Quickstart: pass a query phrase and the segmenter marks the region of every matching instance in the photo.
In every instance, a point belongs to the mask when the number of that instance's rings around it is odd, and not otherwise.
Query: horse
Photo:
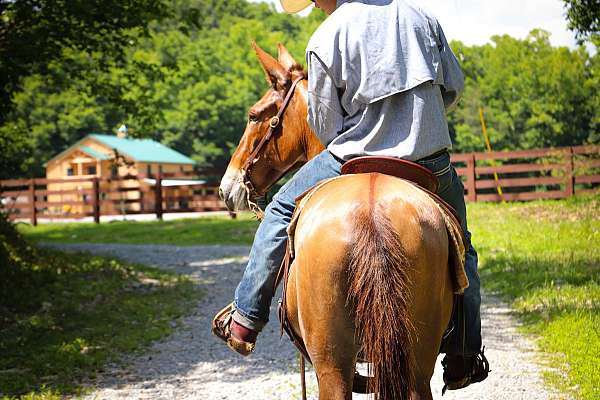
[[[443,217],[431,197],[407,181],[378,173],[343,175],[324,184],[306,202],[296,224],[294,243],[295,256],[287,277],[286,300],[287,317],[294,333],[303,342],[318,379],[319,400],[351,399],[356,362],[359,355],[370,362],[369,388],[378,400],[432,399],[430,383],[441,342],[452,314],[453,286],[448,265],[449,239]],[[250,108],[247,126],[222,178],[220,194],[231,211],[248,210],[258,211],[257,200],[288,171],[301,165],[323,151],[324,147],[307,123],[307,75],[282,44],[278,44],[278,59],[273,57],[253,43],[254,50],[265,73],[269,88],[259,101]]]

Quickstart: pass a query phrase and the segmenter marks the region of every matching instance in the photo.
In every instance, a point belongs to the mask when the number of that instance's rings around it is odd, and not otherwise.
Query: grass
[[[600,399],[600,288],[600,195],[557,201],[498,204],[472,204],[468,206],[470,227],[480,258],[480,270],[483,287],[502,296],[510,302],[523,321],[523,329],[537,336],[540,349],[548,355],[544,361],[552,367],[546,374],[546,380],[563,391],[582,399]],[[20,228],[29,238],[49,242],[150,243],[185,245],[206,244],[251,244],[257,222],[246,215],[237,220],[214,218],[145,223],[137,222],[111,223],[98,226],[91,224],[63,224],[43,225],[36,228],[25,226]]]
[[[154,269],[81,254],[66,254],[53,251],[35,249],[17,237],[0,222],[0,262],[0,355],[0,399],[57,399],[85,393],[79,383],[95,376],[108,361],[116,360],[125,353],[138,351],[151,342],[167,335],[176,327],[178,317],[190,312],[202,294],[188,279]]]
[[[129,221],[105,223],[98,225],[91,223],[64,223],[42,224],[36,227],[24,224],[19,224],[19,230],[30,239],[36,241],[67,243],[109,243],[142,244],[148,243],[177,245],[181,246],[192,245],[225,244],[251,245],[258,222],[252,215],[248,214],[241,214],[234,220],[228,217],[205,217],[194,219],[185,219],[170,221],[139,222]]]
[[[519,314],[525,330],[539,337],[538,347],[549,355],[542,361],[552,367],[545,374],[546,380],[562,391],[582,399],[600,399],[600,195],[566,200],[498,205],[478,204],[469,208],[470,222],[475,245],[480,255],[480,270],[483,288],[503,295]]]

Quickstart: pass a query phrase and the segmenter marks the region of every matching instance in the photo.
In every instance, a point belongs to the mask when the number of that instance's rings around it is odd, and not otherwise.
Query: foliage
[[[567,11],[567,17],[569,24],[569,29],[575,30],[577,37],[581,42],[591,36],[596,36],[600,35],[600,0],[563,0]]]
[[[0,86],[3,90],[0,100],[0,122],[4,121],[7,112],[10,108],[11,94],[19,88],[20,78],[34,72],[45,73],[47,63],[60,57],[62,49],[71,48],[88,51],[98,51],[112,58],[122,57],[124,48],[129,46],[145,29],[149,21],[166,16],[166,8],[161,0],[130,0],[126,1],[104,0],[0,0]]]
[[[303,18],[276,12],[272,5],[237,0],[224,2],[217,0],[176,0],[171,2],[167,17],[147,26],[148,35],[139,35],[140,29],[124,30],[123,34],[135,37],[135,42],[125,50],[126,57],[118,57],[107,51],[76,46],[64,46],[56,52],[56,58],[19,81],[20,90],[13,93],[13,108],[5,124],[0,125],[0,146],[9,146],[0,162],[0,178],[44,175],[43,163],[90,132],[110,132],[122,123],[129,125],[131,135],[150,137],[193,157],[201,167],[224,168],[245,127],[247,110],[267,89],[260,66],[249,45],[253,39],[270,53],[275,51],[277,42],[283,42],[299,62],[303,61],[304,48],[311,34],[326,16],[316,8],[309,16]],[[478,107],[484,107],[493,148],[499,150],[598,143],[600,128],[600,54],[592,56],[582,48],[573,50],[551,47],[548,33],[536,30],[524,40],[503,36],[494,37],[492,44],[470,47],[458,42],[453,43],[467,77],[465,93],[457,110],[449,116],[455,152],[484,150],[478,116]]]
[[[106,70],[123,59],[126,49],[147,33],[147,26],[150,21],[159,20],[170,14],[162,0],[0,0],[0,145],[3,155],[0,159],[0,179],[23,176],[40,176],[43,163],[65,147],[62,140],[57,140],[56,136],[69,135],[63,123],[55,124],[57,120],[67,119],[69,127],[76,123],[75,131],[82,132],[90,127],[89,114],[97,113],[96,119],[102,121],[111,118],[113,108],[92,103],[91,93],[98,94],[101,98],[107,95],[95,81],[93,71]],[[85,64],[73,64],[67,55],[77,52],[93,56],[93,67],[90,71]],[[82,79],[86,84],[81,92],[84,101],[72,92],[79,87],[65,89],[65,82]],[[32,89],[35,94],[49,94],[50,103],[38,103],[35,97],[21,98]],[[58,82],[50,76],[57,62],[60,66],[62,82]],[[30,135],[32,130],[44,130],[41,137]],[[20,117],[24,111],[27,115],[33,111],[32,120]],[[15,114],[10,114],[16,106],[21,108]],[[122,97],[113,91],[113,99]],[[104,129],[106,125],[93,124]],[[27,81],[25,77],[32,77],[32,81]],[[41,143],[44,149],[37,149]]]
[[[34,289],[42,282],[48,280],[49,276],[45,270],[37,270],[32,274],[26,271],[35,270],[34,266],[37,255],[37,250],[24,240],[13,225],[8,220],[4,213],[0,212],[0,326],[4,326],[11,313],[21,310],[28,310],[40,306],[26,294]],[[24,290],[14,290],[20,287]]]
[[[594,89],[600,75],[599,55],[592,57],[583,49],[552,48],[547,31],[534,30],[524,41],[506,35],[492,37],[492,44],[468,47],[459,42],[452,43],[466,75],[466,88],[459,108],[448,116],[456,151],[481,151],[485,148],[479,118],[479,108],[483,107],[493,150],[528,149],[542,147],[565,146],[597,142],[600,93]]]
[[[234,220],[227,217],[211,217],[170,221],[140,222],[128,221],[107,223],[98,225],[89,223],[43,224],[33,227],[26,225],[20,226],[20,231],[30,239],[36,241],[62,243],[109,243],[142,244],[151,243],[183,246],[188,245],[219,244],[251,245],[258,222],[250,213],[238,214],[238,218]]]
[[[31,157],[34,147],[30,137],[22,134],[25,130],[21,121],[15,121],[10,123],[0,126],[0,149],[2,152],[2,157],[0,157],[0,179],[20,177],[29,175],[31,170],[35,169],[39,170],[41,166],[32,165],[35,160]]]
[[[118,261],[82,255],[66,254],[30,247],[2,217],[0,221],[0,351],[0,397],[30,394],[24,398],[61,398],[68,394],[80,392],[79,384],[83,378],[91,377],[108,361],[140,348],[170,333],[174,326],[173,321],[191,309],[201,295],[189,280],[154,269],[126,264]]]
[[[576,398],[587,399],[597,399],[600,394],[600,369],[597,359],[600,342],[600,249],[597,244],[600,239],[600,195],[582,197],[561,201],[550,201],[515,204],[494,205],[478,204],[469,208],[470,225],[481,262],[480,268],[482,287],[505,296],[521,316],[526,330],[539,337],[538,344],[553,369],[545,373],[547,379],[566,392],[573,392]]]

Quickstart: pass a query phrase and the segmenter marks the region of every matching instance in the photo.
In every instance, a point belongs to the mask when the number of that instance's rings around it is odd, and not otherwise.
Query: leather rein
[[[292,82],[291,86],[286,95],[280,108],[275,116],[270,119],[268,131],[251,153],[242,168],[241,173],[241,184],[247,192],[247,202],[250,210],[254,212],[258,219],[262,219],[263,211],[257,203],[256,199],[261,196],[257,191],[250,178],[251,170],[252,166],[258,161],[260,153],[272,137],[277,129],[281,124],[283,115],[293,96],[295,89],[300,81],[307,78],[303,76],[297,78]],[[288,168],[280,177],[286,174],[289,170]],[[289,168],[292,169],[294,165]]]

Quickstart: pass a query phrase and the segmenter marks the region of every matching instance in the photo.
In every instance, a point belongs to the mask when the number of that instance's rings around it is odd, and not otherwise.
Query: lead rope
[[[453,313],[452,320],[454,320],[454,313],[456,313],[457,321],[457,326],[453,326],[455,327],[446,334],[449,335],[454,329],[458,329],[459,341],[456,343],[457,347],[457,354],[462,354],[463,362],[463,371],[466,370],[465,352],[466,342],[466,333],[464,313],[464,294],[455,294],[454,296]],[[444,384],[442,391],[442,397],[448,389],[448,384]]]
[[[286,297],[288,276],[289,272],[292,255],[292,249],[287,239],[286,241],[286,252],[278,273],[275,281],[274,290],[276,290],[281,281],[283,285],[281,301],[280,299],[278,312],[281,325],[280,328],[280,335],[283,335],[284,331],[287,333],[292,342],[298,350],[300,371],[301,385],[302,400],[307,400],[305,362],[305,356],[293,334],[292,328],[286,329],[287,318],[286,315]]]
[[[262,208],[257,204],[259,203],[254,201],[254,196],[255,194],[253,188],[250,188],[247,182],[250,183],[250,181],[246,179],[247,175],[247,170],[243,170],[239,183],[246,192],[246,200],[250,211],[254,213],[255,217],[261,222],[264,217],[264,212]]]
[[[305,359],[303,355],[299,352],[300,358],[300,364],[301,384],[302,396],[302,400],[307,400],[306,389],[305,368]]]

